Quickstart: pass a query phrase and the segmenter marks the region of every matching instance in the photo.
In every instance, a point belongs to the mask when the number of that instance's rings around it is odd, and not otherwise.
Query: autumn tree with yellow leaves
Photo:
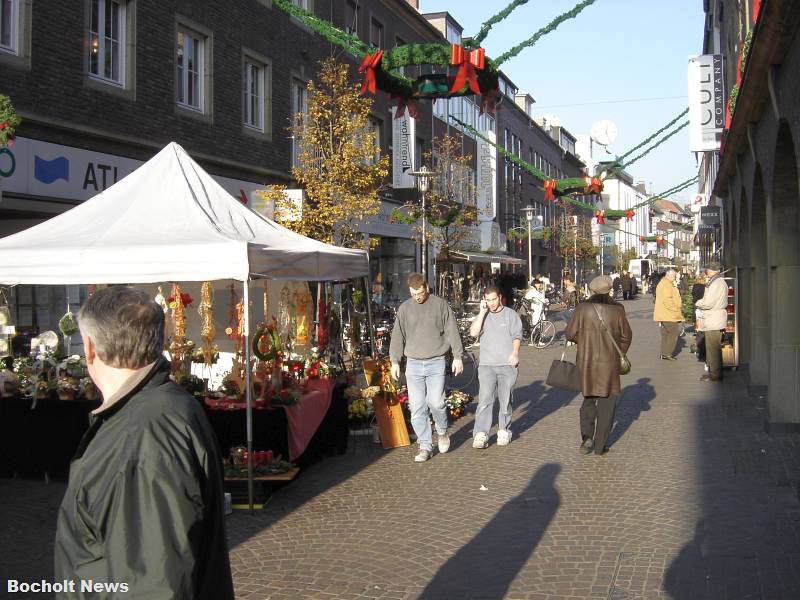
[[[285,196],[283,186],[275,186],[262,196],[275,202],[275,220],[291,230],[316,240],[347,247],[366,247],[368,240],[357,228],[368,217],[378,214],[380,207],[379,191],[388,173],[388,156],[382,156],[369,120],[373,99],[359,95],[359,86],[348,79],[349,66],[331,59],[321,61],[317,80],[308,83],[307,112],[294,115],[291,128],[298,150],[298,165],[292,168],[292,175],[307,193],[301,208]]]

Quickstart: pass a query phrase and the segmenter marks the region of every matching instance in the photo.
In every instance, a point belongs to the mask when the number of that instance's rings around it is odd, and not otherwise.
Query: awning
[[[472,263],[494,263],[518,265],[526,264],[525,260],[506,255],[496,254],[491,254],[483,252],[450,251],[448,259],[440,255],[438,260],[445,262]]]

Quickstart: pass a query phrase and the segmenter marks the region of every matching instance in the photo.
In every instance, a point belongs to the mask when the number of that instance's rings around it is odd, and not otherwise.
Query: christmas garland
[[[477,46],[483,41],[488,34],[492,26],[503,20],[518,6],[527,3],[529,0],[512,0],[512,2],[504,9],[486,21],[482,26],[478,34],[469,40],[471,44]]]
[[[540,38],[556,29],[565,20],[575,17],[584,9],[595,2],[595,0],[583,0],[572,9],[562,14],[557,17],[547,25],[539,30],[529,39],[519,44],[500,56],[494,62],[497,67],[510,58],[515,56],[525,49],[533,46]]]
[[[13,141],[17,127],[21,124],[21,120],[17,114],[8,96],[0,93],[0,147],[13,146]]]

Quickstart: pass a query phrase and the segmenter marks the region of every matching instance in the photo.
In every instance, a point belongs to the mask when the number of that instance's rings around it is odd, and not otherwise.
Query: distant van
[[[635,280],[638,288],[642,289],[642,278],[645,276],[649,277],[654,271],[654,260],[643,258],[636,258],[629,261],[628,271]]]

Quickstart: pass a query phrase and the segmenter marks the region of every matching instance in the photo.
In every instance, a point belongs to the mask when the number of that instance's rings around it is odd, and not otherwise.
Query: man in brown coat
[[[577,306],[565,332],[566,340],[577,343],[577,364],[581,371],[584,400],[580,410],[580,425],[582,438],[581,453],[588,454],[594,449],[596,455],[603,455],[609,450],[605,445],[612,426],[615,412],[616,396],[620,391],[619,356],[609,336],[611,334],[622,352],[626,354],[632,339],[632,333],[622,305],[612,300],[609,295],[613,283],[608,276],[599,276],[590,281],[589,288],[593,295],[588,300]],[[603,328],[598,312],[608,328],[608,334]]]
[[[683,320],[681,296],[675,284],[677,274],[675,270],[668,269],[656,288],[653,319],[661,324],[661,348],[660,359],[665,360],[676,360],[673,354],[681,329],[681,324]]]

